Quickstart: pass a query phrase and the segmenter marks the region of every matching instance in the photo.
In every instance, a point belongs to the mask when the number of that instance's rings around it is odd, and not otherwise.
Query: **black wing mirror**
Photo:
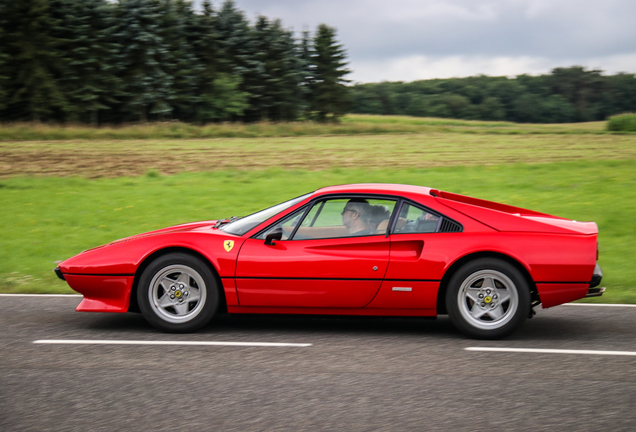
[[[283,232],[282,227],[279,226],[271,230],[267,235],[265,239],[265,245],[273,245],[277,244],[273,241],[275,240],[281,240],[282,238]]]

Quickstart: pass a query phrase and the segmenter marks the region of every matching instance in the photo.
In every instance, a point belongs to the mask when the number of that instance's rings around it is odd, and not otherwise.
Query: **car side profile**
[[[602,295],[604,288],[598,288],[602,277],[598,261],[598,228],[594,222],[579,222],[516,207],[419,186],[387,184],[354,184],[323,188],[245,217],[184,224],[126,238],[83,252],[60,263],[55,273],[84,297],[77,311],[114,312],[140,311],[153,326],[168,332],[192,332],[207,324],[220,309],[229,313],[302,314],[433,317],[447,313],[452,323],[467,336],[486,339],[504,338],[519,328],[539,304],[546,308],[590,296]]]

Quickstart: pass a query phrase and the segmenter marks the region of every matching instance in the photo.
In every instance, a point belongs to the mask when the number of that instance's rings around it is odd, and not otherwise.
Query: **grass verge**
[[[618,133],[606,130],[604,122],[540,125],[542,124],[520,124],[505,122],[474,121],[455,119],[425,118],[401,116],[386,116],[350,114],[344,117],[339,124],[323,124],[311,122],[262,123],[246,124],[232,123],[200,125],[181,123],[177,121],[113,126],[105,125],[98,127],[83,125],[67,125],[20,123],[10,123],[0,124],[0,141],[69,140],[121,140],[231,138],[253,138],[340,135],[381,134],[459,133],[468,134],[503,134],[508,135],[531,134],[601,134]]]
[[[85,249],[123,237],[178,223],[236,215],[243,215],[326,185],[357,182],[384,182],[426,185],[528,208],[577,220],[595,220],[600,228],[600,263],[605,273],[603,285],[609,287],[606,295],[595,301],[636,303],[636,269],[633,265],[636,248],[633,238],[636,228],[636,160],[580,161],[534,164],[503,164],[499,165],[388,169],[332,168],[319,171],[272,169],[245,171],[230,170],[161,176],[155,172],[147,176],[94,179],[76,178],[11,178],[0,181],[0,201],[3,207],[0,220],[4,228],[0,233],[0,292],[71,292],[70,288],[51,273],[56,261],[72,256]]]
[[[288,137],[250,139],[240,138],[190,140],[135,140],[0,142],[0,178],[15,176],[70,176],[77,175],[90,178],[105,177],[139,176],[152,169],[161,174],[175,174],[189,171],[244,170],[259,170],[278,167],[290,170],[322,170],[334,167],[353,168],[357,167],[401,169],[467,165],[492,165],[516,162],[547,163],[574,160],[636,159],[636,136],[592,135],[496,135],[449,133],[426,133],[428,134]]]

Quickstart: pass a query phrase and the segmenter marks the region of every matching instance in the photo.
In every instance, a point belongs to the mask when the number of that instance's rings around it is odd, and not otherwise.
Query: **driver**
[[[376,234],[376,232],[370,225],[370,219],[372,215],[371,207],[367,200],[354,198],[347,202],[341,214],[342,216],[343,225],[348,229],[350,235],[354,235],[358,236],[363,235]]]

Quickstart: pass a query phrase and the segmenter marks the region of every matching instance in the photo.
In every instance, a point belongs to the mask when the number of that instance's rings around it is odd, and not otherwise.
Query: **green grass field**
[[[10,123],[0,124],[0,141],[97,140],[166,139],[239,138],[250,138],[376,134],[402,134],[443,133],[524,135],[551,134],[572,134],[576,135],[587,134],[624,134],[633,135],[633,132],[610,132],[605,129],[606,122],[599,122],[564,124],[520,124],[505,122],[474,121],[455,119],[427,118],[400,116],[386,116],[350,114],[342,118],[339,124],[323,124],[308,122],[239,124],[235,123],[211,124],[202,126],[183,123],[175,121],[170,122],[94,127],[83,125],[66,125],[19,123]]]
[[[47,125],[0,125],[0,223],[0,292],[72,292],[51,273],[56,263],[83,250],[119,238],[178,223],[246,214],[326,185],[361,182],[384,182],[426,185],[579,220],[594,220],[600,225],[600,257],[607,294],[597,301],[636,303],[636,248],[633,239],[636,229],[636,134],[606,134],[603,122],[566,125],[520,125],[502,122],[473,122],[457,120],[350,115],[339,125],[302,124],[215,125],[203,127],[171,123],[112,128],[62,127]],[[238,131],[237,138],[221,138],[223,131]]]
[[[80,176],[90,178],[144,175],[151,168],[162,174],[226,170],[260,170],[275,167],[286,169],[315,171],[338,167],[342,168],[363,167],[373,169],[391,168],[396,170],[445,166],[493,165],[519,162],[540,163],[580,160],[601,160],[636,159],[636,135],[502,135],[447,133],[434,132],[422,134],[408,134],[320,136],[253,138],[142,140],[78,140],[11,142],[0,142],[0,177],[27,176]]]
[[[636,252],[633,236],[636,231],[636,161],[586,161],[537,164],[512,164],[466,167],[440,167],[427,169],[375,170],[334,168],[317,172],[275,169],[248,171],[224,171],[158,176],[152,172],[147,176],[89,180],[81,178],[13,178],[0,182],[0,200],[3,206],[0,258],[0,290],[4,292],[70,292],[69,288],[51,272],[56,260],[62,260],[88,248],[123,237],[173,224],[249,213],[322,186],[353,182],[392,182],[435,186],[442,189],[507,203],[578,220],[595,220],[600,226],[600,262],[605,273],[603,284],[609,288],[602,301],[636,303],[636,268],[632,265]]]

